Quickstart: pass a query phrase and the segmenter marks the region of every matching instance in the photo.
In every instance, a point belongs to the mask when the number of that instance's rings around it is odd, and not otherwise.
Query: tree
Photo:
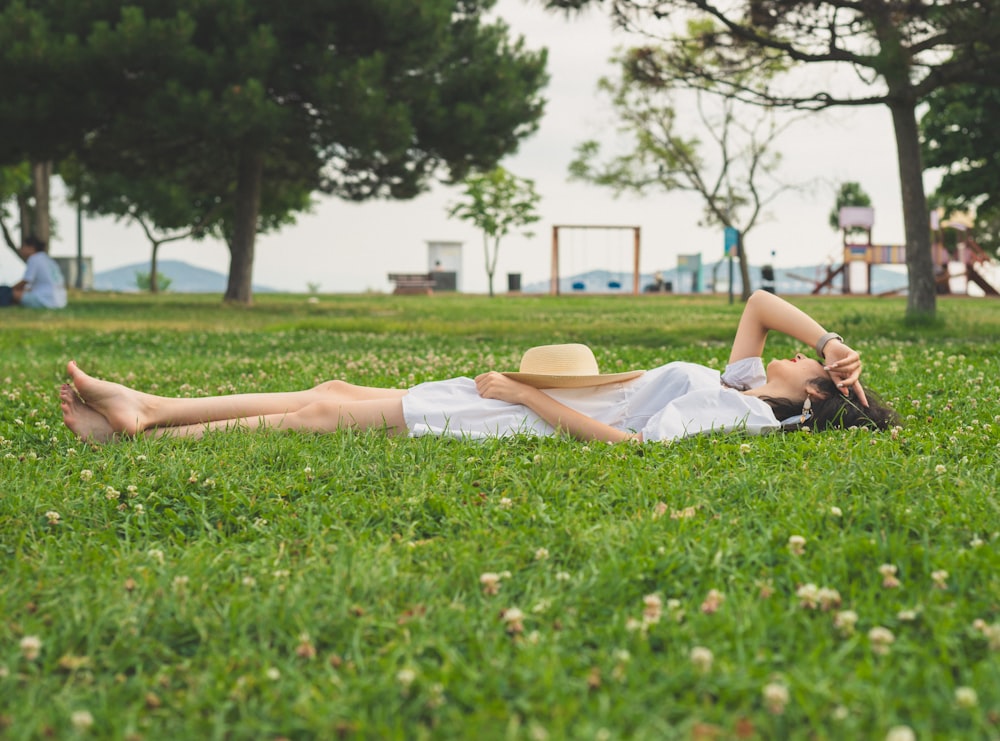
[[[482,231],[485,265],[488,278],[489,296],[494,296],[493,282],[501,239],[513,230],[536,222],[540,219],[535,210],[540,198],[535,190],[533,181],[516,177],[499,166],[488,172],[470,174],[465,181],[464,200],[451,205],[448,210],[449,216],[457,217],[470,222]]]
[[[916,320],[934,315],[936,308],[934,271],[915,108],[935,90],[962,83],[995,84],[1000,74],[1000,0],[749,0],[737,3],[714,0],[608,0],[614,17],[627,28],[648,33],[666,30],[670,55],[660,72],[666,78],[676,79],[693,88],[708,89],[761,105],[816,110],[837,106],[886,105],[891,113],[896,140],[907,248],[908,282],[907,316]],[[798,76],[784,89],[779,84],[747,85],[740,73],[771,60],[854,71],[861,86],[841,87],[827,75]],[[669,23],[692,14],[713,19],[721,26],[697,38],[670,34]],[[551,8],[579,8],[602,0],[546,0]],[[708,59],[691,51],[710,48],[716,52]]]
[[[920,122],[925,162],[928,167],[942,169],[942,179],[934,199],[948,211],[960,209],[974,211],[976,215],[976,238],[983,248],[996,255],[1000,244],[1000,134],[995,123],[1000,116],[1000,88],[966,85],[937,91],[929,97],[927,110]]]
[[[80,3],[76,0],[42,0],[1,15],[21,30],[9,33],[11,52],[0,50],[0,75],[21,73],[25,60],[42,61],[20,37],[44,40],[52,59],[44,62],[59,85],[79,73],[64,71],[58,60],[70,60],[90,71],[98,81],[87,100],[65,129],[51,126],[52,105],[38,107],[53,140],[70,142],[90,171],[125,174],[141,164],[145,176],[165,178],[191,192],[209,192],[191,173],[202,173],[226,206],[217,227],[232,253],[226,300],[249,303],[255,238],[264,220],[279,221],[313,189],[351,199],[414,197],[436,179],[459,180],[475,168],[490,168],[536,128],[544,106],[539,92],[546,82],[545,53],[526,51],[521,40],[512,41],[503,22],[486,23],[484,16],[495,0],[305,0],[292,4],[258,0],[185,0],[161,4]],[[276,170],[282,173],[281,184],[269,190],[288,210],[268,212],[266,180]],[[33,82],[46,87],[42,99],[48,101],[56,84],[33,74]],[[32,118],[18,109],[13,118],[28,124]],[[89,149],[109,159],[102,165]],[[33,150],[46,148],[31,139]]]
[[[23,162],[18,165],[5,167],[0,167],[0,226],[5,244],[21,259],[19,248],[30,231],[32,222],[30,198],[33,192],[30,164]],[[18,223],[18,239],[7,222],[12,216],[10,206],[15,206]]]
[[[631,152],[599,163],[600,147],[594,140],[579,144],[576,158],[569,167],[572,177],[612,188],[616,195],[626,191],[641,193],[654,189],[694,192],[703,200],[704,223],[735,228],[741,233],[741,247],[738,253],[744,300],[751,294],[746,238],[761,217],[765,206],[787,188],[773,178],[781,158],[774,150],[774,142],[783,129],[771,110],[741,106],[737,100],[696,91],[685,97],[678,85],[666,84],[659,74],[649,78],[647,71],[660,69],[662,49],[645,47],[630,50],[616,60],[622,72],[618,80],[602,79],[598,87],[611,96],[620,131],[631,141]],[[695,112],[694,119],[684,119],[686,110]]]
[[[836,196],[835,205],[829,216],[829,225],[837,232],[840,228],[840,210],[845,207],[871,207],[871,198],[863,189],[859,183],[853,181],[849,181],[841,184]],[[867,231],[863,229],[853,228],[848,230],[848,236],[854,236]]]

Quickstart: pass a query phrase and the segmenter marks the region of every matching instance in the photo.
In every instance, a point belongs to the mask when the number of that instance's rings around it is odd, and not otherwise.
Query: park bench
[[[396,285],[393,294],[423,294],[428,295],[432,294],[436,283],[433,275],[426,273],[390,273],[387,278]]]

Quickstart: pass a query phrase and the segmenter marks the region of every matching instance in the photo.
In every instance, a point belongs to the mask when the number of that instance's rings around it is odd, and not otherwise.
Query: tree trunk
[[[48,245],[51,237],[50,202],[50,185],[53,166],[51,161],[31,163],[31,172],[34,201],[34,207],[31,222],[32,233]]]
[[[929,215],[924,187],[919,136],[914,103],[900,102],[890,104],[896,140],[906,241],[906,260],[908,272],[908,288],[907,317],[911,319],[933,318],[936,311],[936,287],[932,254]]]
[[[741,298],[744,303],[748,300],[752,291],[749,274],[749,261],[746,254],[744,235],[741,230],[738,243],[738,259],[740,270],[742,289],[742,293]]]
[[[238,168],[235,211],[232,240],[229,244],[231,259],[227,289],[223,301],[247,304],[252,303],[252,275],[255,241],[260,204],[263,155],[258,151],[242,152]]]
[[[492,263],[490,258],[489,239],[488,233],[484,231],[483,235],[484,257],[486,270],[488,278],[488,294],[490,297],[494,297],[493,278],[496,260],[495,255]]]
[[[160,243],[154,241],[152,249],[150,272],[149,290],[151,294],[157,294],[159,289],[158,282],[158,271],[157,267],[158,257],[158,250],[160,246]]]

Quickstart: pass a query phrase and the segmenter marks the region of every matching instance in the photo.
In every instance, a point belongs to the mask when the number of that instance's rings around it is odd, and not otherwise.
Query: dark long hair
[[[877,394],[866,388],[865,393],[869,406],[863,406],[853,388],[845,396],[829,377],[816,377],[808,383],[825,397],[821,399],[813,399],[810,418],[801,423],[798,427],[821,431],[832,429],[846,429],[852,427],[865,427],[878,430],[885,430],[900,424],[899,415],[879,398]],[[787,420],[802,415],[802,403],[792,401],[786,398],[760,397],[770,405],[779,421]]]

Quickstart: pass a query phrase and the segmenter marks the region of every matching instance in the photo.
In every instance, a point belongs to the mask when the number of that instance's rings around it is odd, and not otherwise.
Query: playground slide
[[[982,289],[985,295],[990,296],[1000,296],[1000,292],[980,273],[975,264],[969,263],[966,267],[966,273],[967,279],[973,282]]]

